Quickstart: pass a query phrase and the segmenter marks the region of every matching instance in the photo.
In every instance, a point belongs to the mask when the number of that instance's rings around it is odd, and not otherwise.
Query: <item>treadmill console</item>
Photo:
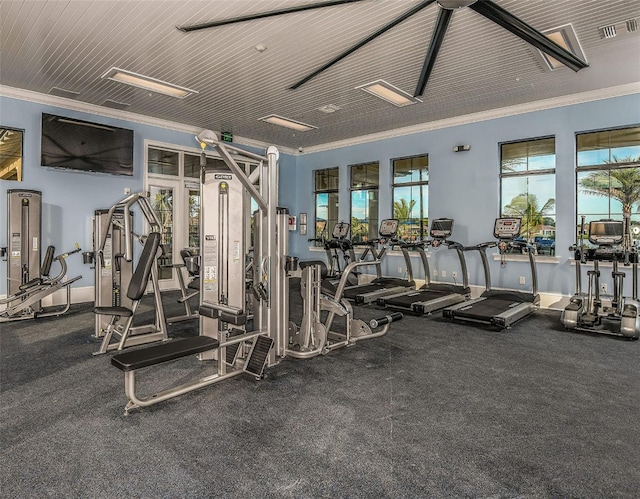
[[[607,220],[590,221],[589,225],[589,240],[590,242],[599,246],[612,246],[622,244],[624,237],[624,225],[623,221],[613,220]]]
[[[381,238],[394,238],[397,234],[399,222],[398,219],[386,219],[381,221],[379,230],[379,234]]]
[[[438,239],[447,239],[452,233],[454,220],[446,218],[440,218],[432,220],[430,231],[429,233],[431,238]]]
[[[334,226],[332,234],[333,239],[341,240],[346,238],[349,234],[350,228],[350,224],[345,222],[339,222]]]
[[[494,231],[494,237],[501,240],[512,240],[519,236],[521,228],[521,218],[499,218],[495,220]]]

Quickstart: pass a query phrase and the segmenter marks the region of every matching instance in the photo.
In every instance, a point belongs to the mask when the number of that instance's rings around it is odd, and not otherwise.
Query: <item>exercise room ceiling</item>
[[[436,21],[439,5],[430,5],[295,90],[288,87],[419,3],[419,0],[368,0],[185,33],[177,30],[176,26],[220,20],[259,12],[314,3],[320,0],[108,0],[29,1],[1,0],[0,5],[0,83],[4,86],[47,94],[66,95],[85,103],[123,107],[126,111],[201,128],[230,131],[235,135],[292,148],[307,147],[503,107],[638,82],[640,74],[640,32],[631,20],[640,16],[640,2],[633,0],[494,0],[497,4],[541,32],[571,23],[590,66],[577,72],[565,67],[552,71],[546,69],[535,48],[469,8],[455,10],[421,102],[400,108],[356,88],[379,78],[413,95]],[[112,66],[192,89],[198,92],[181,100],[102,78]],[[303,133],[257,120],[273,113],[318,127]],[[616,37],[604,38],[601,27],[616,25]],[[338,110],[328,114],[318,109],[331,104]]]

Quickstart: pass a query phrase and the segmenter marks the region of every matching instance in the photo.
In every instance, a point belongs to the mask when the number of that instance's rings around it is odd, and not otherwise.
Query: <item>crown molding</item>
[[[280,152],[291,155],[298,156],[341,148],[413,134],[523,114],[611,98],[640,93],[640,82],[600,89],[494,109],[400,128],[304,148],[304,153],[292,148],[277,146]],[[153,126],[196,135],[203,129],[193,126],[154,118],[126,111],[114,110],[105,107],[56,96],[0,85],[0,96],[68,109],[81,112]],[[234,144],[263,149],[271,145],[250,138],[234,136]]]
[[[48,105],[74,111],[142,124],[189,134],[197,135],[203,129],[186,124],[159,119],[127,111],[112,109],[97,105],[57,96],[30,91],[0,84],[0,96],[44,105]],[[252,139],[234,136],[234,144],[264,149],[271,145]],[[299,153],[294,149],[277,146],[280,152],[293,155]]]
[[[328,143],[316,146],[312,146],[304,148],[304,154],[308,154],[320,152],[403,136],[407,135],[474,123],[567,106],[640,93],[640,81],[628,84],[563,96],[494,109],[420,124]]]

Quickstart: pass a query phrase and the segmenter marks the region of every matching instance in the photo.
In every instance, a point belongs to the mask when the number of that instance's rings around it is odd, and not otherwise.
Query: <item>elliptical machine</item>
[[[561,320],[564,328],[626,337],[630,339],[638,339],[640,332],[640,303],[638,299],[638,252],[636,247],[631,245],[629,235],[629,218],[624,221],[607,219],[589,222],[588,241],[596,246],[592,248],[585,247],[583,238],[569,249],[574,252],[576,271],[576,292],[562,313]],[[613,295],[606,296],[611,302],[605,307],[600,280],[601,274],[599,266],[600,262],[612,262]],[[619,263],[632,268],[632,298],[622,296],[625,273],[619,271]],[[588,281],[587,293],[583,293],[581,287],[581,266],[592,261],[594,269],[587,271]],[[581,222],[581,234],[584,234],[584,215]]]
[[[320,265],[320,273],[323,292],[330,294],[334,294],[346,267],[352,262],[356,261],[356,257],[353,245],[348,237],[350,232],[350,224],[346,222],[339,222],[333,227],[331,239],[325,239],[324,235],[326,227],[326,220],[321,227],[320,237],[309,239],[309,242],[319,242],[323,244],[327,257],[328,266],[318,260],[313,263]],[[357,272],[347,273],[347,284],[350,286],[357,285],[358,281]]]

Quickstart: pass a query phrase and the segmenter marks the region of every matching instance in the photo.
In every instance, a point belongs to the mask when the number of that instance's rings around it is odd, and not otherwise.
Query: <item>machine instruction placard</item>
[[[204,264],[203,272],[204,284],[204,290],[217,292],[218,280],[217,270],[218,254],[218,242],[215,235],[204,235],[203,255],[202,256]]]

